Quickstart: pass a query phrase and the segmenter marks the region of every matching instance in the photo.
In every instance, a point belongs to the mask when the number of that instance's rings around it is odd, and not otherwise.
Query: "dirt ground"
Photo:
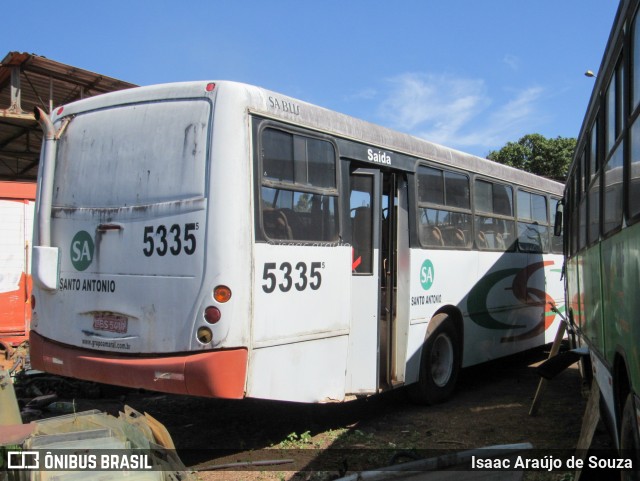
[[[501,444],[531,443],[540,454],[553,455],[563,449],[575,450],[586,402],[577,365],[572,366],[548,383],[538,414],[534,418],[528,414],[540,378],[534,371],[535,363],[544,358],[539,352],[537,357],[521,356],[463,370],[455,396],[450,402],[434,406],[417,406],[408,401],[403,390],[339,404],[312,405],[256,400],[228,401],[113,389],[103,389],[102,399],[76,399],[80,409],[95,408],[115,414],[126,404],[140,411],[149,413],[165,425],[172,437],[181,459],[199,481],[247,480],[308,481],[332,480],[348,473],[386,466],[395,461],[429,457],[452,450],[457,451]],[[525,472],[525,481],[570,481],[573,473],[537,471]],[[258,459],[285,463],[249,468],[237,465],[224,469],[218,467]],[[600,427],[593,442],[601,448],[611,447],[606,432]]]

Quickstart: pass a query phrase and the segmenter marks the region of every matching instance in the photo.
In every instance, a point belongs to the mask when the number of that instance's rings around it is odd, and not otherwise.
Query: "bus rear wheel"
[[[635,408],[634,397],[632,391],[627,397],[622,414],[620,436],[620,449],[622,456],[626,459],[631,459],[633,462],[633,466],[640,466],[640,435],[638,431]],[[640,473],[635,470],[623,470],[621,473],[621,479],[624,481],[636,481],[640,480]]]
[[[438,327],[428,337],[423,347],[418,382],[409,386],[408,390],[410,399],[415,403],[430,405],[444,402],[451,397],[455,389],[461,362],[461,350],[458,333],[452,321],[447,314],[438,314],[430,321],[438,323]]]

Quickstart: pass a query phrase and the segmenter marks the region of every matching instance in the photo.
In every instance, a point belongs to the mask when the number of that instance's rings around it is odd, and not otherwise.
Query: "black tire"
[[[423,347],[418,382],[409,386],[408,391],[411,401],[421,404],[430,405],[446,401],[453,395],[456,385],[461,363],[461,349],[458,332],[449,316],[445,314],[438,314],[430,322],[439,322],[438,327],[428,337]]]
[[[622,458],[633,460],[633,466],[640,466],[640,436],[637,425],[633,393],[630,393],[626,399],[622,414],[620,434],[620,452]],[[636,481],[640,480],[640,471],[636,470],[622,470],[620,478],[624,481]]]

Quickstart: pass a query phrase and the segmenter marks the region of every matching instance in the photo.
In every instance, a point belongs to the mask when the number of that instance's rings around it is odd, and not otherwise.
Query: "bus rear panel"
[[[56,291],[41,290],[37,300],[31,356],[34,367],[65,375],[163,391],[225,397],[243,396],[246,349],[193,354],[224,341],[219,328],[214,336],[204,320],[204,309],[213,305],[212,290],[204,287],[204,273],[209,257],[206,250],[209,201],[208,195],[214,95],[208,95],[203,87],[200,97],[184,98],[184,92],[168,101],[166,93],[160,98],[110,104],[89,103],[89,109],[64,108],[55,121],[56,128],[65,127],[57,143],[51,214],[51,244],[59,250],[59,266]]]

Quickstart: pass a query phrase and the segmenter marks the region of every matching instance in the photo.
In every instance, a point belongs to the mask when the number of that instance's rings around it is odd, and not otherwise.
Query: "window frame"
[[[264,241],[271,242],[276,242],[280,244],[316,244],[320,241],[324,244],[331,245],[339,243],[342,236],[342,204],[343,200],[340,194],[341,178],[341,168],[340,155],[337,143],[333,137],[308,130],[293,127],[270,120],[255,118],[257,128],[254,128],[255,137],[254,141],[255,151],[253,156],[255,177],[254,183],[255,187],[256,217],[256,229]],[[264,157],[263,153],[264,147],[264,132],[269,129],[283,132],[301,138],[310,139],[327,142],[332,146],[335,170],[335,183],[333,187],[321,187],[300,183],[288,181],[275,180],[264,177]],[[275,189],[292,193],[318,195],[334,198],[334,226],[335,234],[332,239],[299,239],[295,237],[286,239],[270,236],[265,228],[263,209],[267,204],[263,196],[263,188]],[[293,158],[293,163],[297,160]]]
[[[564,252],[563,240],[560,236],[560,240],[555,240],[559,236],[555,236],[554,231],[555,221],[556,223],[557,206],[558,202],[562,202],[563,198],[561,195],[547,194],[548,213],[549,225],[549,253],[562,255]],[[560,248],[554,248],[554,246],[558,246]]]
[[[427,225],[422,222],[422,218],[425,212],[430,210],[452,214],[468,215],[469,221],[469,235],[474,236],[473,215],[473,192],[472,187],[473,177],[471,173],[446,166],[424,162],[419,162],[416,166],[414,183],[416,195],[416,228],[419,245],[423,248],[434,249],[465,250],[469,250],[473,249],[475,243],[472,237],[471,241],[465,240],[465,245],[436,245],[427,243],[420,232],[423,225]],[[429,169],[441,171],[443,199],[443,203],[425,201],[421,200],[420,183],[421,169]],[[465,178],[467,182],[468,202],[468,208],[459,207],[448,205],[447,201],[446,178],[447,173],[458,175]]]
[[[623,215],[627,225],[632,225],[640,221],[640,196],[636,195],[634,200],[633,193],[640,193],[640,186],[632,192],[633,171],[634,163],[640,171],[640,147],[638,150],[638,158],[635,162],[633,157],[634,151],[633,147],[634,141],[633,131],[636,126],[638,135],[637,144],[640,146],[640,7],[632,15],[628,46],[626,50],[628,61],[627,68],[628,90],[628,101],[625,106],[629,109],[628,121],[625,127],[625,133],[627,137],[624,161],[624,200]],[[640,177],[636,178],[640,184]]]
[[[515,218],[516,222],[516,239],[517,251],[525,253],[538,254],[551,253],[551,233],[550,229],[549,196],[544,193],[523,187],[516,188],[516,214]],[[540,250],[522,249],[520,239],[520,224],[533,225],[544,227],[546,231],[546,241],[543,242]],[[545,222],[541,224],[540,219],[533,219],[533,205],[532,201],[534,196],[543,199],[545,203]],[[520,193],[529,195],[531,217],[526,218],[519,215],[521,201],[520,197]]]
[[[258,154],[260,181],[260,185],[272,188],[276,188],[299,191],[310,193],[334,196],[339,196],[340,175],[339,170],[339,153],[337,144],[332,137],[312,134],[310,132],[270,122],[263,122],[258,132]],[[297,137],[328,142],[333,147],[335,166],[335,182],[334,187],[320,187],[302,183],[286,181],[269,179],[264,177],[263,138],[265,130],[277,130]]]
[[[514,193],[517,188],[517,184],[511,184],[492,178],[479,175],[475,175],[473,179],[473,187],[472,200],[473,216],[474,244],[478,251],[499,252],[516,252],[516,215],[515,217],[516,207]],[[513,240],[508,247],[503,248],[494,248],[490,247],[484,248],[480,247],[477,240],[478,233],[477,222],[478,217],[488,218],[500,220],[512,223],[512,232]],[[493,186],[498,185],[505,187],[511,191],[511,205],[512,215],[499,214],[494,212],[489,212],[477,209],[478,204],[476,200],[476,188],[477,182],[485,182]]]

